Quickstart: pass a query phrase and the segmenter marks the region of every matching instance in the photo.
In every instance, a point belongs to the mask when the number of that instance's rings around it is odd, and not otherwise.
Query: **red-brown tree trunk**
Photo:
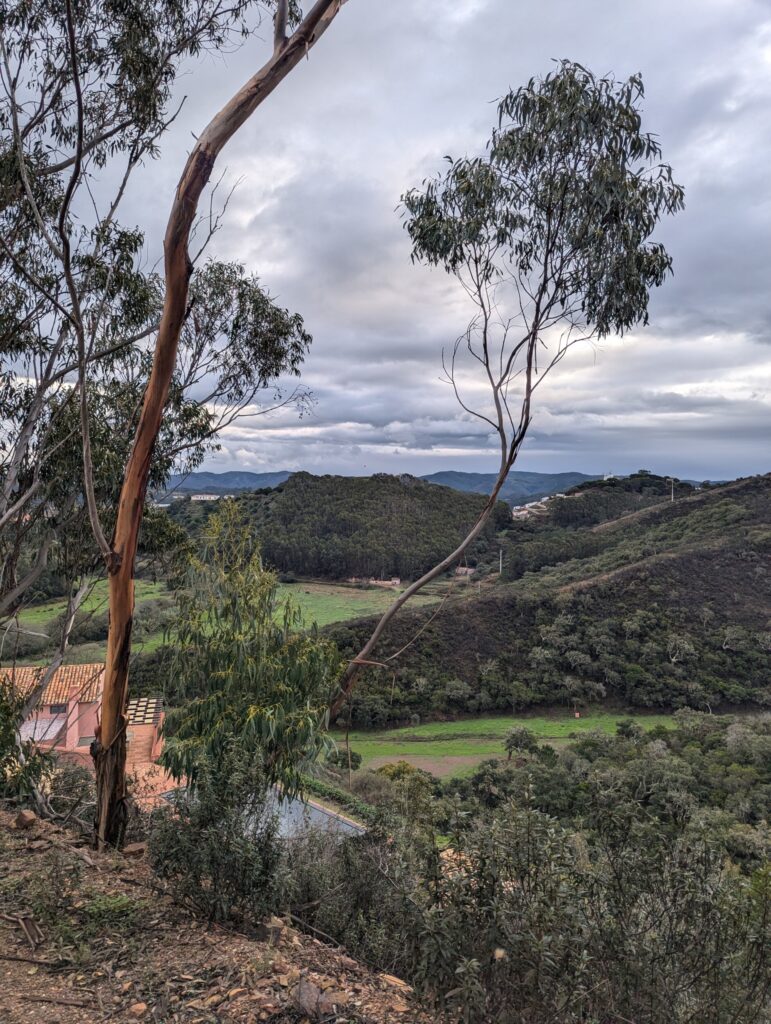
[[[187,306],[188,286],[192,268],[188,253],[189,235],[202,192],[209,179],[219,152],[259,105],[306,54],[333,20],[344,0],[318,0],[288,40],[277,30],[273,57],[235,95],[207,126],[190,154],[175,194],[164,240],[165,274],[165,297],[152,368],[133,445],[124,476],[109,562],[109,631],[100,727],[91,751],[96,771],[97,795],[94,842],[98,848],[122,845],[127,818],[127,790],[125,777],[128,676],[134,606],[134,565],[153,450],[160,428],[176,359],[179,337]],[[286,4],[280,2],[277,26],[281,23]]]

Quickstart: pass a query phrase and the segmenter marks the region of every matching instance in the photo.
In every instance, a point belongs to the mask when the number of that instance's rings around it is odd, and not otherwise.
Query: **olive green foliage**
[[[333,779],[328,781],[312,776],[305,776],[303,780],[303,792],[331,801],[351,814],[356,820],[373,828],[380,828],[383,824],[385,817],[381,809],[374,806],[366,800],[342,787],[342,780]]]
[[[32,741],[21,741],[18,735],[25,699],[11,686],[6,677],[2,676],[0,680],[0,797],[26,797],[51,774],[53,763],[50,755],[40,751]]]
[[[179,790],[172,807],[154,812],[149,831],[148,849],[151,866],[179,901],[212,920],[222,921],[235,918],[253,923],[272,910],[277,888],[276,875],[280,868],[281,848],[267,797],[270,791],[259,755],[251,754],[236,743],[219,751],[216,759],[199,763],[195,793]]]
[[[509,582],[462,601],[451,601],[430,621],[428,611],[407,611],[393,622],[384,645],[383,660],[409,643],[408,654],[391,663],[388,671],[370,668],[352,697],[352,722],[368,728],[406,722],[416,713],[425,718],[469,713],[514,712],[544,704],[583,705],[606,696],[622,706],[654,708],[692,707],[704,710],[746,703],[769,707],[768,653],[771,648],[771,551],[767,525],[771,512],[771,477],[765,475],[696,491],[676,486],[674,504],[665,478],[636,474],[627,481],[594,482],[549,502],[545,514],[518,523],[499,535]],[[370,622],[331,626],[328,631],[346,655],[359,649]],[[576,523],[557,527],[556,520],[566,522],[576,509]]]
[[[266,563],[281,572],[335,579],[350,577],[414,578],[430,568],[460,542],[480,513],[485,503],[484,497],[429,484],[410,476],[375,475],[371,477],[313,476],[307,473],[296,473],[277,487],[237,497],[259,542]],[[195,535],[211,512],[204,504],[188,501],[175,501],[169,513]],[[495,517],[468,553],[471,565],[494,546],[495,530],[509,521],[508,508],[500,502]]]
[[[746,879],[725,866],[721,846],[698,827],[671,838],[646,821],[630,829],[624,816],[607,807],[602,840],[591,845],[538,811],[508,807],[450,835],[452,851],[443,869],[436,871],[406,939],[414,956],[411,978],[431,1004],[449,1010],[452,1019],[472,1024],[535,1024],[621,1020],[647,1024],[761,1022],[768,1009],[771,926],[771,872],[765,867]]]
[[[661,217],[683,208],[683,189],[673,181],[671,167],[660,162],[661,149],[655,137],[641,130],[642,79],[638,74],[623,82],[597,77],[577,63],[562,60],[551,73],[505,95],[498,107],[498,121],[485,156],[452,160],[446,174],[429,180],[403,197],[414,257],[441,266],[454,275],[468,272],[478,287],[513,276],[523,287],[517,290],[520,302],[537,295],[534,323],[539,331],[558,321],[564,328],[582,325],[600,337],[623,332],[641,321],[646,322],[649,290],[662,284],[672,264],[663,244],[649,240]]]
[[[179,615],[174,627],[176,638],[166,670],[179,706],[170,710],[164,725],[166,740],[161,762],[175,776],[196,787],[201,764],[216,761],[234,744],[241,749],[261,751],[268,782],[279,782],[291,794],[301,786],[301,771],[323,749],[327,702],[338,672],[339,658],[333,645],[313,630],[306,631],[290,601],[278,608],[276,575],[263,569],[260,553],[236,503],[227,500],[207,523],[202,557],[193,559],[187,588],[179,594]]]
[[[617,737],[591,732],[559,752],[534,745],[522,730],[510,762],[488,761],[469,780],[450,780],[432,800],[415,793],[412,814],[393,799],[387,839],[376,835],[329,845],[313,837],[292,847],[287,867],[287,900],[298,918],[344,943],[353,955],[408,979],[431,1009],[468,1024],[573,1024],[617,1020],[648,1024],[760,1024],[768,1019],[771,978],[771,832],[767,823],[771,802],[771,721],[767,718],[723,718],[686,710],[678,713],[676,730],[641,733],[628,720],[620,723]],[[387,773],[401,782],[422,775],[407,765],[393,765]]]
[[[568,825],[579,826],[601,837],[605,829],[607,809],[616,807],[616,815],[626,814],[627,822],[656,820],[663,831],[675,832],[690,820],[702,822],[721,841],[736,863],[751,869],[760,866],[771,852],[771,715],[719,716],[685,710],[676,713],[676,728],[643,731],[631,720],[619,722],[616,737],[597,731],[586,733],[557,751],[522,735],[528,730],[517,729],[519,746],[512,747],[510,760],[492,759],[481,764],[470,777],[450,779],[442,784],[443,798],[436,803],[440,826],[447,828],[460,807],[472,817],[480,807],[496,809],[511,801],[520,806],[526,804]]]
[[[297,920],[341,943],[350,955],[378,970],[384,970],[403,978],[410,977],[409,954],[406,947],[407,931],[418,923],[413,909],[404,895],[404,888],[417,883],[419,872],[413,853],[405,844],[372,832],[362,837],[345,838],[338,842],[330,842],[327,834],[310,831],[287,845],[282,901]]]
[[[515,751],[532,753],[538,750],[539,746],[537,738],[530,730],[525,727],[520,726],[516,727],[512,727],[507,733],[504,740],[504,748],[510,759]]]
[[[330,751],[327,757],[327,764],[340,769],[356,771],[360,768],[362,761],[362,755],[356,751],[346,747],[340,747]]]
[[[75,581],[102,571],[102,559],[93,538],[84,496],[80,397],[87,399],[94,494],[104,534],[110,536],[124,468],[140,412],[163,301],[163,281],[156,271],[146,269],[144,231],[120,224],[120,206],[130,180],[159,154],[159,142],[177,114],[171,105],[178,68],[203,53],[227,49],[254,27],[254,18],[275,10],[275,0],[87,0],[66,4],[56,0],[12,3],[0,2],[5,87],[0,102],[0,416],[4,426],[0,464],[0,616],[11,614],[37,596],[68,593]],[[217,444],[216,433],[265,387],[276,393],[277,377],[296,374],[310,341],[301,318],[276,305],[259,282],[236,263],[204,262],[199,244],[190,284],[190,303],[183,322],[176,365],[149,474],[149,488],[160,489],[171,471],[194,469]],[[172,553],[178,541],[151,512],[144,517],[142,549]],[[61,387],[78,373],[83,377],[80,387]],[[292,2],[289,21],[296,22],[299,10]]]

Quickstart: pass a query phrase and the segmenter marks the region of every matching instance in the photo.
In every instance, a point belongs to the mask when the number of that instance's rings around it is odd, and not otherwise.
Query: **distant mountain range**
[[[284,482],[292,475],[289,471],[258,473],[245,471],[211,472],[192,472],[185,477],[174,475],[169,480],[167,492],[182,495],[196,493],[227,494],[275,487]],[[564,491],[578,484],[597,479],[597,476],[576,472],[546,473],[511,471],[500,495],[501,499],[515,505],[537,500],[546,496]],[[429,483],[446,486],[461,491],[488,495],[495,481],[495,474],[453,471],[449,470],[426,475],[419,478]]]
[[[519,471],[511,471],[500,494],[501,499],[515,505],[537,500],[546,496],[565,491],[579,484],[598,479],[598,475],[590,475],[578,472],[546,473]],[[420,478],[430,483],[447,486],[459,490],[483,494],[489,494],[495,482],[496,474],[489,474],[453,471],[442,471]]]
[[[281,471],[262,473],[243,471],[211,472],[191,472],[188,476],[173,475],[168,479],[167,494],[175,493],[181,495],[196,493],[226,494],[274,487],[286,481],[292,474],[288,471]]]

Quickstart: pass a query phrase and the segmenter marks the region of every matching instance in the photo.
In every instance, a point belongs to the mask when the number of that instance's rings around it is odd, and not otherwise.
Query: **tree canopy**
[[[328,700],[340,663],[335,646],[312,630],[303,630],[300,615],[291,601],[278,601],[276,576],[263,568],[260,552],[234,502],[226,501],[205,527],[203,554],[193,560],[187,587],[180,595],[180,613],[175,625],[175,644],[167,671],[178,706],[170,711],[165,726],[166,741],[161,761],[176,776],[195,786],[199,769],[207,761],[213,764],[235,744],[261,752],[267,781],[279,783],[289,794],[299,789],[301,772],[323,749]]]

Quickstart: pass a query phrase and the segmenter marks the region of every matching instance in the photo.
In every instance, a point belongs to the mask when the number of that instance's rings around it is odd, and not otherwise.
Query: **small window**
[[[51,714],[55,715],[66,714],[67,712],[67,703],[61,703],[57,704],[51,704],[50,709]]]

